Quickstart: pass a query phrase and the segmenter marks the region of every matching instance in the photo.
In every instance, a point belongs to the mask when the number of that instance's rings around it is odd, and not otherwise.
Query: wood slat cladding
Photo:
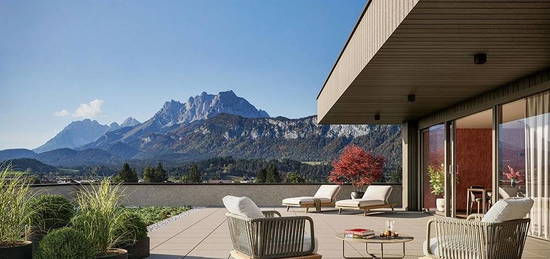
[[[328,112],[347,88],[354,80],[373,57],[419,0],[373,0],[368,2],[363,14],[359,20],[354,31],[348,41],[325,83],[323,88],[318,97],[318,113],[321,117]]]
[[[395,9],[387,0],[373,0],[361,20],[318,97],[318,118],[321,123],[398,123],[407,120],[415,120],[540,71],[550,68],[550,1],[546,0],[453,0],[423,0],[405,5],[403,9]],[[482,65],[473,65],[473,55],[479,52],[487,53],[488,61]],[[416,101],[410,104],[407,99],[408,94],[416,94]],[[391,35],[380,46],[380,40],[392,29]],[[379,38],[372,38],[371,33],[383,30],[383,34],[373,33]],[[377,121],[373,118],[378,112],[382,118]],[[398,13],[397,17],[390,17]]]

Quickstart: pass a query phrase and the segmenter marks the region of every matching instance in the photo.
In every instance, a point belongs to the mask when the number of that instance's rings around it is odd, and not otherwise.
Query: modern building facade
[[[489,0],[469,1],[447,0],[370,0],[367,4],[317,98],[318,122],[324,124],[401,124],[403,149],[403,204],[409,210],[435,210],[437,198],[444,199],[444,214],[453,217],[463,215],[470,209],[476,210],[476,197],[480,207],[506,197],[527,196],[536,201],[530,215],[532,220],[530,234],[535,237],[550,240],[550,0]],[[443,193],[434,193],[430,174],[442,173],[444,180]],[[487,195],[475,194],[470,190],[483,190]]]

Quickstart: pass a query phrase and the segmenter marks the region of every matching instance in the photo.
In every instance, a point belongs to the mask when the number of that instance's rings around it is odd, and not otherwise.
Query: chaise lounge
[[[367,188],[362,198],[358,199],[351,199],[341,200],[336,202],[335,207],[339,209],[339,214],[341,214],[342,210],[364,210],[365,217],[371,209],[384,208],[391,208],[393,212],[395,204],[389,203],[388,200],[392,190],[392,186],[380,185],[371,185],[367,187]]]
[[[321,207],[334,207],[335,203],[336,196],[340,190],[340,185],[321,185],[313,197],[308,196],[306,197],[297,197],[284,199],[282,202],[282,205],[287,207],[287,211],[292,207],[296,207],[305,208],[307,213],[311,207],[315,207],[317,212],[320,212]]]

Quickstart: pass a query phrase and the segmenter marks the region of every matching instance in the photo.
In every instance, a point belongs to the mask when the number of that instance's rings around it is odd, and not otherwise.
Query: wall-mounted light
[[[407,96],[407,97],[408,102],[412,102],[411,103],[415,102],[416,98],[415,94],[411,94]]]
[[[374,116],[374,120],[377,121],[381,120],[380,119],[380,114],[378,113],[377,112]]]
[[[485,64],[487,61],[487,54],[485,53],[478,53],[474,55],[474,64]]]

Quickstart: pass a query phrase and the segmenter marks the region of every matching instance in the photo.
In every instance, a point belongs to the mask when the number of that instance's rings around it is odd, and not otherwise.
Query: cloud
[[[58,111],[53,113],[54,116],[59,117],[64,117],[70,115],[70,114],[67,110],[63,109],[64,110]]]
[[[85,118],[92,118],[97,116],[98,115],[102,112],[101,108],[104,102],[103,100],[102,100],[97,99],[93,100],[88,103],[80,104],[80,105],[76,110],[73,115],[74,117]]]
[[[71,113],[65,109],[62,110],[54,113],[53,115],[59,117],[64,117],[70,115],[77,118],[93,118],[97,116],[102,113],[102,105],[105,104],[103,100],[96,99],[86,103],[80,104],[78,108],[72,113]]]

